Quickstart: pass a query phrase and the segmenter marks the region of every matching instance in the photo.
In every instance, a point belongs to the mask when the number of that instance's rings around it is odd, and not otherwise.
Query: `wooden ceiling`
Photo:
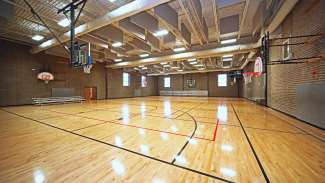
[[[119,10],[125,11],[130,3],[138,3],[147,2],[144,0],[88,0],[79,20],[76,26],[85,25],[93,25],[94,21],[99,28],[77,36],[78,40],[82,42],[90,42],[92,45],[92,54],[96,61],[111,64],[115,64],[115,59],[120,58],[124,61],[132,62],[141,59],[139,55],[146,53],[151,57],[158,57],[174,54],[173,49],[177,47],[185,47],[187,51],[192,51],[203,50],[211,48],[221,47],[220,41],[230,39],[236,38],[237,42],[229,45],[240,44],[249,44],[256,41],[255,36],[261,28],[261,20],[256,17],[259,13],[259,6],[263,0],[165,0],[161,3],[157,0],[149,0],[153,3],[158,5],[148,9],[139,9],[141,13],[133,14],[130,12],[124,17],[107,25],[102,22],[104,26],[98,26],[99,20],[115,10]],[[32,46],[34,53],[43,50],[49,54],[68,56],[59,45],[51,46],[44,49],[38,49],[40,44],[45,41],[53,39],[53,35],[46,29],[45,25],[32,14],[26,4],[21,0],[0,0],[0,6],[6,9],[6,13],[0,13],[0,37],[7,39],[19,41]],[[58,26],[58,22],[66,18],[63,14],[57,14],[58,9],[62,8],[71,1],[69,0],[27,0],[46,23],[58,36],[62,36],[69,31],[69,27]],[[212,57],[196,58],[208,68],[218,68],[220,65],[221,56],[210,56]],[[247,52],[235,54],[233,66],[240,64],[247,56],[250,50],[245,51]],[[169,34],[162,37],[156,37],[152,35],[156,32],[157,26],[159,30],[168,30]],[[41,35],[46,38],[39,42],[32,40],[33,35]],[[123,46],[119,48],[113,48],[112,45],[117,40],[122,40]],[[159,72],[159,69],[151,69],[143,72],[150,73]],[[161,67],[161,64],[150,64],[149,68],[156,68]],[[177,21],[168,19],[168,16],[172,16],[175,12]],[[131,23],[134,29],[130,29],[123,25]],[[184,69],[197,69],[189,66],[184,66]],[[164,60],[168,62],[173,63],[173,60]],[[165,9],[170,14],[164,14]],[[143,35],[138,32],[143,31]],[[184,64],[187,65],[184,59]]]

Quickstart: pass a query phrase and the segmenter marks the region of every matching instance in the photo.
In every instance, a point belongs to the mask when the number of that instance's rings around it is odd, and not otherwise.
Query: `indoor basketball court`
[[[0,77],[0,182],[140,182],[157,183],[204,182],[325,182],[325,73],[324,55],[325,1],[316,0],[72,0],[0,0]]]

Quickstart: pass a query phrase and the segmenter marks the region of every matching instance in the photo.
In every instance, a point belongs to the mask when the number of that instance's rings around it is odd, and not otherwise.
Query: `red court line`
[[[217,131],[219,122],[219,118],[217,121],[216,127],[214,133],[213,140],[215,143],[216,139]]]

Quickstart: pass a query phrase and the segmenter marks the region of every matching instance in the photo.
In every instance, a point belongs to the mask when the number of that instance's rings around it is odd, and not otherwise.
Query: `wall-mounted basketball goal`
[[[91,55],[91,50],[90,43],[83,44],[79,44],[77,40],[76,42],[75,35],[75,26],[86,4],[87,0],[72,0],[72,2],[68,4],[64,7],[58,10],[58,14],[63,13],[67,18],[70,22],[70,46],[66,46],[58,37],[56,34],[38,14],[35,10],[27,0],[24,0],[24,1],[30,9],[31,13],[39,19],[42,23],[50,32],[53,36],[68,53],[70,56],[70,63],[72,67],[79,68],[83,68],[84,72],[86,73],[90,73],[90,71],[93,65],[93,63]],[[76,13],[77,9],[78,11],[79,6],[81,6],[80,10],[79,10],[77,16]]]

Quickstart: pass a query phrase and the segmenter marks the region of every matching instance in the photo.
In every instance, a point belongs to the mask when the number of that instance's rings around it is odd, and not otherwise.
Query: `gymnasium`
[[[325,1],[321,0],[0,0],[0,183],[20,182],[49,183],[53,182],[120,183],[210,183],[214,182],[245,183],[317,183],[325,181]]]

